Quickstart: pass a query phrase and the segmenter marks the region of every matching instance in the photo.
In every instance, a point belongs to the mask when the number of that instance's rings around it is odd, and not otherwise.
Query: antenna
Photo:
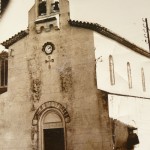
[[[143,27],[144,27],[143,31],[145,32],[144,37],[146,38],[145,42],[147,43],[149,47],[149,52],[150,50],[150,41],[149,32],[150,30],[148,26],[148,22],[147,18],[143,19],[145,18],[142,18],[143,24],[144,22]]]

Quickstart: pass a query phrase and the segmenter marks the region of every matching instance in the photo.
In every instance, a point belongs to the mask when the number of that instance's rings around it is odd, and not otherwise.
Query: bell
[[[43,1],[39,4],[39,15],[45,15],[46,13],[46,3],[47,2]]]
[[[59,11],[59,4],[58,6],[59,2],[57,0],[54,4],[54,9],[55,11]]]

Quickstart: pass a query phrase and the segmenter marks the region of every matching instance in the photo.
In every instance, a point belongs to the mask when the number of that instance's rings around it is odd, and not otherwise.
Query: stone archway
[[[32,141],[32,146],[33,150],[37,150],[41,147],[42,147],[40,143],[39,145],[39,141],[41,144],[42,138],[40,134],[42,133],[41,122],[43,119],[46,113],[51,112],[49,113],[53,112],[57,114],[61,119],[62,117],[62,122],[64,130],[65,130],[65,123],[69,123],[70,122],[70,118],[69,114],[66,109],[62,104],[52,101],[48,101],[48,102],[43,103],[36,111],[33,118],[32,123],[31,137]]]

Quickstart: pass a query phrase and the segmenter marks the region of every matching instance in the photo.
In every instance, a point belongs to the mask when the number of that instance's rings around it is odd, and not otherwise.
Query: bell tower
[[[40,18],[52,15],[54,13],[59,13],[59,0],[36,0],[35,7],[36,5],[35,12],[36,10],[35,14],[36,12],[36,17],[37,19]]]
[[[66,13],[69,14],[69,9],[68,0],[35,0],[35,29],[37,33],[41,33],[43,29],[47,32],[49,32],[53,26],[56,29],[54,30],[59,30],[60,28],[60,21],[61,13],[63,17],[64,15],[62,14]],[[64,11],[65,10],[67,11]]]

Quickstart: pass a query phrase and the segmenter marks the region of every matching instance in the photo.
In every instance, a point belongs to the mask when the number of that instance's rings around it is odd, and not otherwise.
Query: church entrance
[[[32,139],[33,149],[44,150],[66,150],[67,148],[66,131],[67,133],[66,127],[66,123],[69,122],[70,122],[70,117],[67,111],[64,106],[56,102],[52,101],[49,101],[43,104],[39,107],[34,115],[32,122]]]
[[[65,150],[64,137],[64,129],[62,128],[55,128],[53,129],[44,129],[43,134],[44,132],[44,150]]]
[[[65,150],[65,131],[63,123],[63,120],[61,116],[58,112],[53,109],[52,109],[48,111],[43,115],[41,127],[42,139],[42,150]]]

